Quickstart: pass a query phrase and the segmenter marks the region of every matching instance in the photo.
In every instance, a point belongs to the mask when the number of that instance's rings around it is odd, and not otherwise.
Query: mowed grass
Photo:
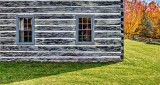
[[[133,41],[131,40],[125,40],[125,57],[123,62],[115,63],[60,63],[42,62],[44,63],[38,62],[0,62],[0,84],[27,85],[160,85],[160,45],[156,45],[146,44],[142,42]]]

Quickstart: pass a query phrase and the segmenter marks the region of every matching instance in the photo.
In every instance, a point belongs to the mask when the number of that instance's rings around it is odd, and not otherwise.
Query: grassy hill
[[[59,63],[51,63],[47,62],[43,63],[37,62],[16,62],[18,63],[12,62],[0,62],[0,84],[30,85],[35,84],[40,85],[38,84],[43,84],[49,85],[47,84],[58,85],[71,85],[69,84],[78,85],[87,85],[85,84],[92,85],[143,85],[160,85],[160,45],[154,45],[146,44],[142,42],[140,42],[129,40],[125,40],[125,58],[123,62],[115,63],[116,64],[110,63]]]

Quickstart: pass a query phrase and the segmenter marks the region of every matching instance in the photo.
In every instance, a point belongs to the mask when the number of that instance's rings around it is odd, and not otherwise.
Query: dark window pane
[[[91,37],[91,30],[87,30],[87,35],[90,35]]]
[[[83,24],[83,29],[87,29],[87,24]]]
[[[32,37],[29,37],[29,42],[32,42]]]
[[[88,23],[91,23],[91,18],[88,18]]]
[[[29,31],[29,37],[32,37],[32,31]]]
[[[33,23],[32,22],[32,18],[29,18],[28,21],[29,24]]]
[[[84,30],[84,35],[86,36],[90,36],[91,34],[91,30]]]
[[[28,23],[24,24],[24,30],[28,30],[28,28],[27,24]]]
[[[24,23],[27,23],[27,20],[29,19],[25,18],[24,19]]]
[[[79,41],[83,41],[83,36],[79,36]]]
[[[24,37],[24,42],[28,42],[28,37]]]
[[[82,29],[82,24],[79,24],[79,29]]]
[[[28,20],[28,30],[32,30],[32,19],[30,17]]]
[[[79,33],[79,35],[84,35],[84,31],[82,30],[80,30]]]
[[[91,29],[91,24],[88,24],[88,29]]]
[[[83,18],[83,23],[87,23],[87,18]]]
[[[28,24],[28,30],[32,30],[32,25],[30,24]]]
[[[87,37],[85,36],[83,36],[83,41],[86,41],[87,39]]]
[[[28,27],[27,23],[28,25],[27,21],[28,23],[28,19],[24,18],[24,24],[23,22],[24,26],[24,30],[28,30],[28,28],[26,27]]]
[[[87,35],[86,30],[83,30],[83,35]]]
[[[82,23],[82,18],[79,18],[79,23]]]
[[[24,36],[27,37],[28,37],[28,33],[29,35],[28,31],[24,31]]]
[[[20,42],[32,42],[32,31],[18,31],[20,32],[19,39]]]
[[[85,36],[88,38],[85,40],[90,41],[91,41],[91,36]]]

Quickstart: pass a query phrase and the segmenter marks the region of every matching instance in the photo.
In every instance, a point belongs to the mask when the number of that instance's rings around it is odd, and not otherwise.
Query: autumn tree
[[[131,38],[131,37],[135,32],[136,28],[138,28],[138,27],[141,22],[142,17],[142,13],[144,8],[143,4],[139,1],[138,0],[134,0],[130,1],[126,0],[124,2],[125,7],[124,8],[125,12],[124,17],[125,15],[124,22],[125,26],[123,27],[125,27],[124,32],[125,30],[125,35],[127,38]]]
[[[160,38],[160,5],[159,8],[157,3],[153,1],[149,3],[146,3],[144,0],[143,2],[139,0],[124,0],[124,6],[125,4],[124,11],[125,11],[124,16],[125,17],[124,20],[124,25],[125,23],[124,27],[125,37],[130,38],[133,36],[131,35],[137,35],[145,37],[156,38]]]

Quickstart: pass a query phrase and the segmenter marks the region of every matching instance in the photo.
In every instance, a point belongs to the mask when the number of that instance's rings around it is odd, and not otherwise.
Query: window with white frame
[[[17,44],[34,44],[34,16],[27,16],[23,15],[25,16],[17,16],[17,36],[16,34],[17,38]]]
[[[77,16],[76,19],[77,19],[76,22],[76,39],[77,37],[76,42],[78,44],[83,44],[81,45],[90,44],[94,44],[94,17],[92,16]]]

